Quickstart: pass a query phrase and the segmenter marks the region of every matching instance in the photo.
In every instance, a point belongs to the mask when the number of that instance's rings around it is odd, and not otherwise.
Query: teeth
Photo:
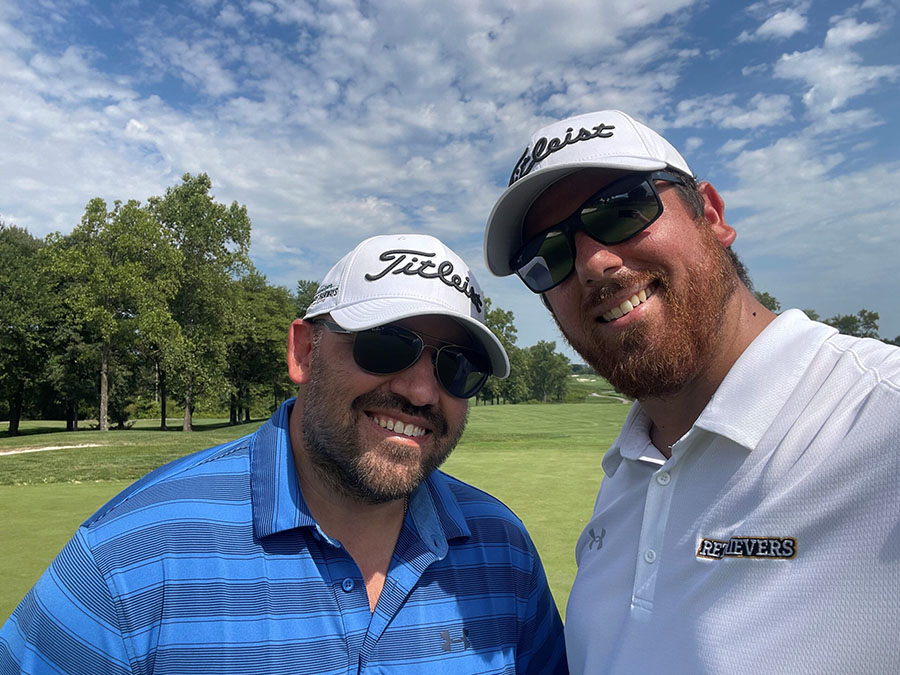
[[[374,421],[382,427],[400,434],[412,437],[418,437],[422,436],[427,432],[422,428],[410,423],[405,424],[401,421],[388,418],[371,417]]]
[[[643,289],[629,299],[624,301],[618,306],[613,308],[602,315],[603,319],[608,322],[622,317],[630,312],[636,307],[647,300],[653,294],[646,289]]]

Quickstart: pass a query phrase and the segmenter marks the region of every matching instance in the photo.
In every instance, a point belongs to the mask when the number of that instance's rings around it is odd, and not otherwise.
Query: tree
[[[9,436],[17,435],[26,398],[43,378],[44,368],[49,352],[49,339],[52,335],[51,324],[56,305],[55,298],[45,279],[44,268],[43,244],[24,229],[0,222],[0,335],[0,392],[9,403]]]
[[[836,328],[842,333],[859,337],[865,337],[878,339],[878,328],[879,314],[862,308],[856,315],[837,315],[825,320],[825,323]]]
[[[122,348],[136,340],[163,340],[171,325],[167,302],[174,294],[178,255],[146,208],[133,200],[123,205],[117,201],[110,212],[103,199],[95,198],[88,203],[81,221],[68,237],[53,235],[49,238],[55,276],[59,281],[65,303],[75,317],[99,341],[99,401],[98,420],[100,431],[108,430],[109,381],[110,361],[114,348]]]
[[[194,398],[204,386],[214,383],[224,384],[226,357],[225,333],[234,307],[234,280],[243,277],[249,267],[250,221],[245,207],[233,202],[229,207],[216,202],[211,194],[212,184],[207,174],[184,174],[181,184],[167,189],[164,196],[151,198],[150,209],[181,253],[182,261],[177,292],[170,305],[172,315],[180,328],[178,339],[168,344],[163,359],[166,371],[175,373],[183,392],[184,408],[183,431],[191,431]]]
[[[532,398],[542,401],[546,401],[553,397],[559,400],[563,400],[567,392],[571,367],[567,357],[555,351],[555,342],[545,341],[540,341],[528,349],[528,353],[532,385],[531,390]]]
[[[508,403],[515,404],[528,400],[532,385],[529,358],[527,351],[514,345],[507,349],[508,356],[510,361],[510,376],[499,383],[499,394]]]
[[[79,418],[86,407],[96,410],[99,401],[96,377],[97,373],[96,364],[98,359],[95,339],[85,340],[82,327],[78,326],[74,320],[60,320],[54,327],[52,353],[48,359],[46,371],[48,384],[52,387],[63,406],[67,431],[77,431]]]
[[[781,304],[776,298],[767,292],[754,291],[754,295],[759,302],[765,307],[774,313],[778,314],[781,310]]]
[[[318,290],[319,284],[317,281],[305,280],[300,280],[297,282],[296,297],[296,301],[295,318],[302,318],[306,313],[309,307],[312,303]]]
[[[513,312],[494,307],[490,298],[484,297],[484,311],[485,323],[496,335],[506,351],[510,361],[510,374],[505,380],[491,376],[478,396],[484,401],[504,400],[509,403],[517,403],[527,399],[530,387],[530,379],[527,356],[516,346],[517,334]]]
[[[250,420],[251,392],[256,385],[270,390],[273,410],[290,390],[285,357],[287,331],[296,311],[294,299],[288,290],[282,287],[268,285],[265,276],[253,270],[249,275],[237,282],[236,311],[230,315],[231,325],[228,337],[228,378],[231,386],[230,417],[231,425]]]

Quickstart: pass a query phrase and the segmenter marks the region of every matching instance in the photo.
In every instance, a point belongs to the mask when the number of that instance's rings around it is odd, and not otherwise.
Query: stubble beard
[[[726,253],[706,224],[697,224],[703,235],[704,258],[691,268],[690,277],[681,289],[675,287],[668,273],[663,270],[624,272],[586,297],[582,309],[580,338],[568,331],[557,321],[561,331],[574,349],[619,392],[636,399],[661,398],[677,393],[698,377],[707,365],[716,346],[725,315],[725,307],[737,288],[737,277]],[[663,321],[640,320],[611,337],[594,322],[592,308],[627,288],[646,285],[652,282],[657,284],[654,294],[657,302],[663,302],[667,311]]]
[[[437,406],[416,407],[403,397],[390,393],[373,391],[355,398],[348,408],[336,393],[338,379],[330,375],[325,360],[314,355],[303,410],[302,433],[306,452],[319,479],[335,492],[365,504],[379,504],[407,497],[436,469],[448,458],[464,431],[466,418],[457,426],[451,425]],[[373,408],[396,411],[425,418],[432,429],[430,451],[422,452],[405,444],[385,439],[370,448],[363,445],[361,425],[370,423],[364,411]]]

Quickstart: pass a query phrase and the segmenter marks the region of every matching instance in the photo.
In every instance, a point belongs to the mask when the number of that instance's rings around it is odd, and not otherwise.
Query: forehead
[[[525,216],[523,226],[523,241],[527,241],[532,236],[560,222],[573,213],[593,195],[605,186],[630,172],[613,169],[592,168],[581,170],[568,175],[557,181],[544,190],[532,204]]]

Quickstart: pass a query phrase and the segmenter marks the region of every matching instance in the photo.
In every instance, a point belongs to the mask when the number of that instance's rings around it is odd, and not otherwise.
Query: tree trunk
[[[75,431],[77,428],[77,409],[75,403],[70,400],[66,400],[66,432]]]
[[[99,431],[108,431],[108,421],[107,417],[108,405],[108,371],[110,347],[110,341],[105,341],[102,350],[100,377]]]
[[[167,431],[167,426],[166,422],[167,414],[166,406],[167,400],[166,375],[166,371],[158,367],[159,387],[160,413],[160,430]]]
[[[229,424],[233,426],[238,424],[238,416],[237,399],[235,393],[231,392],[230,397]]]
[[[193,406],[192,395],[192,376],[188,375],[186,379],[185,392],[184,417],[182,431],[184,432],[188,432],[192,431],[192,410]]]
[[[244,423],[248,423],[251,422],[250,408],[248,405],[245,409],[244,414]]]
[[[19,435],[19,428],[23,404],[23,398],[21,388],[13,394],[9,402],[9,419],[8,434],[10,437]]]

